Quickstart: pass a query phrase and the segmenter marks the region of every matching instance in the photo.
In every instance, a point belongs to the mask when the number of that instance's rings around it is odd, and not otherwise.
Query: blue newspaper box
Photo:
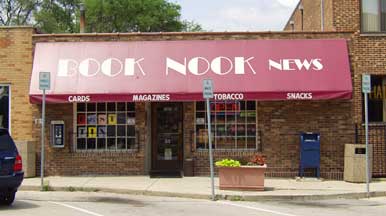
[[[318,133],[313,133],[307,132],[309,133],[301,133],[300,136],[300,176],[304,176],[304,169],[309,168],[314,168],[316,169],[316,173],[318,178],[320,177],[320,134]]]

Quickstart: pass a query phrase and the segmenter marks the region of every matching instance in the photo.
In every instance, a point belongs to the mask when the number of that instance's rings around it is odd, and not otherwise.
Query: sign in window
[[[76,126],[77,130],[76,139],[76,149],[79,150],[126,150],[137,149],[135,127],[135,103],[117,102],[110,102],[108,103],[78,103],[76,113]]]

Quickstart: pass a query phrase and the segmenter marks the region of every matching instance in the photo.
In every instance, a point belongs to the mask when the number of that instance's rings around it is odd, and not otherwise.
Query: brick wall
[[[361,12],[361,0],[333,0],[326,9],[329,17],[332,16],[332,27],[338,31],[351,31],[355,32],[353,35],[350,58],[353,80],[353,99],[354,103],[352,107],[353,111],[353,121],[357,124],[361,124],[363,119],[362,115],[363,111],[363,97],[361,91],[361,74],[366,73],[377,75],[386,75],[386,51],[386,38],[384,34],[363,34],[360,32],[361,24],[360,16]],[[318,14],[319,1],[309,0],[302,0],[305,10],[305,30],[315,30],[311,27],[320,25],[320,21],[314,16],[316,15],[306,13],[306,10],[315,11],[315,14]],[[378,148],[374,148],[374,167],[378,170],[386,170],[386,165],[382,162],[386,160],[385,152],[383,150],[386,146],[381,146]],[[295,20],[295,24],[296,30],[299,30],[299,11],[296,9],[291,19]],[[379,171],[377,175],[386,176],[386,171],[381,175]],[[290,30],[290,26],[288,24],[284,30]]]
[[[360,0],[324,0],[324,31],[360,31]],[[302,4],[304,8],[303,17],[303,31],[321,31],[321,17],[320,0],[301,0],[301,4]],[[294,26],[296,31],[301,31],[301,11],[296,7],[283,30],[287,31],[291,31],[291,26],[289,23],[290,19],[294,21]]]
[[[0,84],[9,84],[11,89],[11,127],[10,129],[13,137],[16,142],[20,141],[23,142],[36,140],[32,133],[34,125],[32,116],[35,109],[37,108],[30,104],[28,95],[29,89],[30,77],[32,69],[32,34],[34,34],[34,29],[30,27],[0,27]]]
[[[353,84],[354,87],[353,92],[353,100],[354,102],[353,107],[354,113],[353,117],[356,124],[361,124],[363,121],[362,112],[363,114],[363,95],[361,92],[361,76],[363,73],[367,73],[375,75],[382,75],[386,76],[386,51],[386,38],[384,34],[362,34],[360,31],[360,0],[335,0],[334,3],[334,24],[337,30],[351,30],[356,32],[353,37],[352,56]],[[373,158],[373,174],[377,176],[386,176],[386,164],[383,162],[386,161],[385,147],[384,143],[370,142],[370,144],[374,145]],[[370,127],[370,134],[374,133],[378,130],[372,131],[374,127]],[[382,135],[378,135],[377,139],[381,138]]]
[[[302,0],[301,3],[304,9],[303,12],[303,31],[321,31],[321,0]],[[333,23],[333,0],[324,0],[324,31],[331,31],[335,30]],[[301,10],[297,6],[293,12],[286,25],[284,28],[285,31],[291,31],[292,29],[290,22],[291,20],[294,21],[294,31],[301,31],[301,25],[302,21]]]
[[[10,113],[10,131],[14,140],[18,147],[22,157],[25,174],[27,176],[34,175],[35,163],[34,158],[28,150],[35,148],[36,138],[33,134],[34,122],[33,114],[36,110],[36,107],[30,104],[28,95],[30,79],[30,75],[32,70],[32,55],[33,51],[32,42],[32,35],[35,32],[33,28],[29,27],[0,27],[0,84],[10,85],[10,102],[11,106]]]
[[[359,31],[360,29],[360,1],[362,0],[333,0],[333,24],[337,31]]]
[[[45,175],[63,175],[67,176],[78,175],[136,175],[145,174],[144,167],[144,156],[147,130],[145,126],[146,118],[145,107],[145,103],[136,103],[136,130],[139,131],[139,147],[138,151],[83,151],[83,152],[75,150],[73,135],[74,135],[73,120],[73,104],[48,104],[46,107],[46,113],[47,125],[45,133],[47,134],[45,144],[46,152]],[[66,129],[65,140],[65,144],[64,148],[53,148],[50,143],[50,138],[49,123],[53,120],[64,120]],[[38,144],[37,149],[38,154],[37,161],[37,173],[40,174],[40,147]],[[40,131],[37,127],[35,131],[37,137],[40,137]]]
[[[300,142],[299,136],[300,132],[318,132],[321,136],[321,175],[323,178],[336,179],[343,179],[344,156],[344,144],[354,142],[354,125],[352,121],[351,114],[346,111],[351,109],[351,101],[337,101],[287,101],[265,102],[259,102],[257,107],[258,117],[258,129],[262,131],[262,154],[267,157],[267,163],[268,167],[266,175],[274,177],[293,177],[299,174]],[[248,161],[258,151],[214,151],[214,157],[216,161],[225,158],[230,158]],[[194,153],[195,160],[195,175],[209,175],[209,164],[207,151],[198,151]]]
[[[363,111],[363,95],[361,92],[361,75],[364,73],[368,73],[374,75],[384,75],[386,78],[386,51],[386,37],[373,35],[364,36],[357,33],[354,42],[354,52],[355,60],[353,64],[354,72],[353,80],[354,84],[354,92],[353,96],[354,102],[353,106],[354,112],[354,116],[353,116],[355,123],[359,125],[363,123],[363,119],[362,115]],[[370,140],[369,144],[374,145],[373,152],[373,172],[376,176],[386,176],[386,156],[385,151],[386,147],[385,142],[373,142]],[[376,133],[378,131],[376,128],[370,127],[370,134]],[[375,139],[375,140],[380,139],[385,135],[379,133]]]
[[[274,102],[263,102],[259,103],[259,124],[263,132],[263,153],[267,155],[269,168],[267,171],[273,173],[270,175],[291,176],[296,175],[298,171],[299,153],[299,133],[310,131],[321,133],[321,176],[327,178],[342,179],[344,160],[343,156],[344,150],[344,145],[353,141],[354,127],[350,112],[346,112],[351,108],[351,101],[336,101],[308,101],[294,102],[290,101]]]

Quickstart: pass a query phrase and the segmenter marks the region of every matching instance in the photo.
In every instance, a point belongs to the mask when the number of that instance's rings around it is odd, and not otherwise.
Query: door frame
[[[156,130],[157,124],[157,111],[156,111],[158,104],[175,104],[179,106],[180,110],[180,114],[181,128],[182,126],[180,137],[181,141],[181,145],[179,146],[178,151],[177,169],[175,170],[171,167],[171,171],[182,171],[183,169],[184,153],[184,109],[183,102],[153,102],[155,103],[151,103],[150,110],[151,108],[151,124],[150,129],[151,127],[150,152],[150,170],[153,171],[160,171],[155,166],[156,161],[157,161],[155,157],[158,145],[157,140],[157,128]]]
[[[0,83],[0,86],[7,87],[8,87],[8,131],[11,136],[12,134],[11,116],[12,117],[11,115],[12,111],[11,106],[12,108],[12,101],[11,84],[9,83]]]

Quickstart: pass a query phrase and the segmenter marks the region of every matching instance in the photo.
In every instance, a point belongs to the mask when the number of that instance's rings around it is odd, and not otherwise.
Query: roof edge
[[[287,26],[292,19],[301,2],[303,1],[301,0],[299,0],[298,4],[296,6],[291,14],[291,15],[282,29],[282,31],[284,31],[286,26]]]
[[[24,29],[26,28],[31,29],[35,29],[35,30],[37,29],[33,26],[0,26],[0,29]]]
[[[90,37],[101,36],[99,37],[108,36],[163,36],[168,36],[191,35],[257,35],[262,34],[260,35],[279,34],[340,34],[338,33],[345,34],[345,33],[350,34],[355,33],[355,31],[265,31],[263,32],[144,32],[122,33],[76,33],[54,34],[33,34],[32,36],[36,38],[47,37]]]

